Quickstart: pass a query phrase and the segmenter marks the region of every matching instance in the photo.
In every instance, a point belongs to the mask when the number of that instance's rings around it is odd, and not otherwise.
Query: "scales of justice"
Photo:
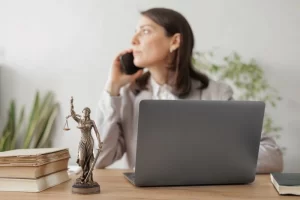
[[[90,117],[91,112],[90,108],[86,107],[82,110],[82,116],[75,113],[74,108],[73,101],[73,97],[71,97],[71,114],[66,117],[66,121],[64,129],[66,131],[70,130],[68,123],[68,120],[71,116],[78,124],[77,128],[81,130],[81,137],[78,148],[77,163],[82,169],[81,176],[77,178],[75,182],[72,186],[72,193],[85,194],[91,194],[100,193],[100,185],[93,180],[93,170],[96,162],[102,149],[103,144],[100,139],[100,135],[97,128],[95,123]],[[95,158],[93,151],[94,145],[94,141],[92,135],[92,129],[94,129],[98,142],[98,147],[97,152]]]

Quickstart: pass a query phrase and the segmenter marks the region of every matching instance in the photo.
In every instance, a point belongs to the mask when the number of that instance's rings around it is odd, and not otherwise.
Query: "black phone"
[[[140,68],[134,65],[133,59],[134,61],[133,53],[127,53],[123,55],[120,58],[121,65],[122,71],[123,72],[126,74],[130,75],[136,73]]]

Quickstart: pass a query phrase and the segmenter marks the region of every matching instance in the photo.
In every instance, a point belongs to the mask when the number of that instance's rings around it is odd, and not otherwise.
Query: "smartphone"
[[[136,73],[140,68],[134,65],[133,59],[134,61],[133,53],[127,53],[123,55],[120,58],[121,65],[122,71],[126,74],[130,75]]]

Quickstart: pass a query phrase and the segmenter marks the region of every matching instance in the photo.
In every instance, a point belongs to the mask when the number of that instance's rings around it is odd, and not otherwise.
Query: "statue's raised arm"
[[[75,113],[77,112],[74,111],[73,98],[74,97],[71,97],[71,101],[70,102],[71,106],[71,110],[69,111],[71,111],[71,115],[70,115],[77,123],[81,120],[80,119],[81,116]]]

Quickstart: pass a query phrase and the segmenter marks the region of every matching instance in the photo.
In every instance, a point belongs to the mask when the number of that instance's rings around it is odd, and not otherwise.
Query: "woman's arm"
[[[124,127],[125,122],[121,120],[121,112],[126,114],[130,122],[132,118],[132,109],[130,109],[132,104],[127,91],[122,92],[122,90],[120,95],[115,96],[111,95],[106,91],[103,92],[102,97],[99,102],[97,109],[97,118],[95,121],[99,129],[103,144],[102,153],[100,153],[99,157],[96,164],[96,168],[104,168],[112,164],[116,161],[122,158],[122,157],[126,151],[125,139],[124,135],[126,135]]]
[[[263,136],[262,136],[260,145],[259,149],[259,153],[257,167],[257,173],[267,173],[278,172],[282,172],[283,168],[283,158],[282,153],[280,149],[276,143],[271,137]]]

